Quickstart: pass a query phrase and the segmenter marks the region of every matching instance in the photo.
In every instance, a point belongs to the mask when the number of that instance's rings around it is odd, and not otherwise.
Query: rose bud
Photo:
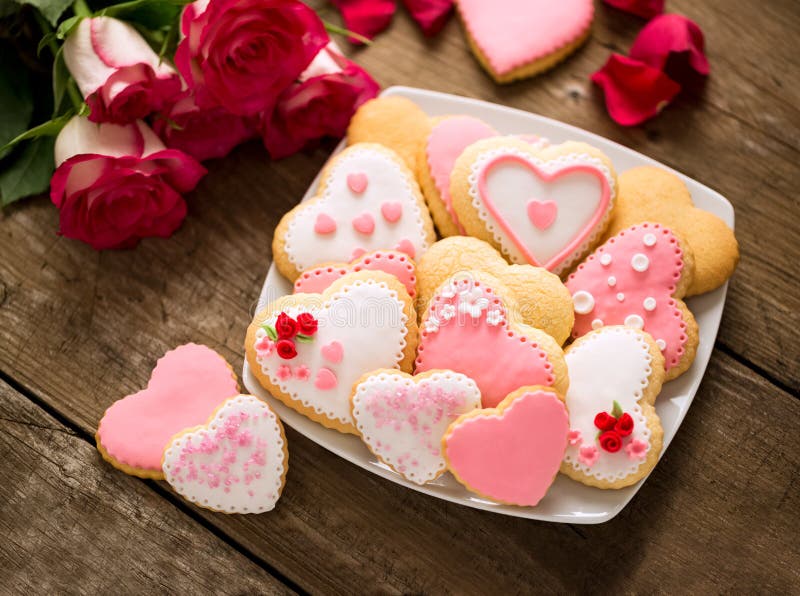
[[[285,359],[290,359],[294,358],[297,354],[296,348],[294,344],[291,340],[287,339],[280,339],[276,344],[276,351],[280,358]]]
[[[168,237],[176,230],[186,216],[186,205],[181,194],[192,189],[206,172],[200,164],[181,151],[166,148],[152,131],[141,120],[124,126],[113,124],[93,124],[84,117],[74,116],[62,130],[55,142],[55,161],[57,168],[51,180],[51,199],[60,212],[60,234],[86,242],[96,249],[127,248],[135,246],[141,238],[151,236]]]
[[[275,330],[279,339],[290,339],[295,337],[298,332],[298,323],[284,312],[281,312],[276,319]]]
[[[602,433],[599,438],[599,441],[601,448],[608,452],[613,453],[619,451],[622,445],[622,439],[616,431],[611,430]]]
[[[89,119],[94,122],[109,122],[125,124],[144,117],[171,103],[181,90],[180,78],[176,71],[158,56],[136,30],[127,23],[108,17],[83,18],[66,40],[63,47],[64,59],[90,109]]]
[[[308,336],[314,335],[318,328],[318,322],[311,313],[302,313],[297,316],[297,322],[299,329],[299,333]]]
[[[613,429],[622,437],[628,436],[632,433],[634,426],[634,421],[628,413],[624,413],[617,421]]]
[[[600,412],[595,416],[594,423],[597,428],[601,430],[610,430],[614,429],[617,419],[612,415],[606,412]]]

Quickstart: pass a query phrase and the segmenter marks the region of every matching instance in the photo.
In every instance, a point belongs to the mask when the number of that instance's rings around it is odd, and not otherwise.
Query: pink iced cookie
[[[578,337],[606,325],[626,325],[647,331],[655,340],[664,357],[668,380],[674,378],[689,367],[695,355],[698,338],[696,321],[681,299],[690,283],[693,258],[683,250],[678,238],[668,229],[658,224],[644,223],[622,231],[602,245],[571,274],[565,284],[573,297],[575,316],[573,337]]]
[[[164,449],[163,456],[164,477],[174,490],[188,500],[202,507],[226,513],[262,513],[273,509],[283,488],[288,467],[288,451],[282,423],[266,403],[251,395],[238,395],[225,401],[204,425],[177,434]]]
[[[229,365],[219,354],[204,345],[186,344],[167,352],[157,363],[146,389],[117,401],[108,408],[100,422],[96,435],[96,442],[101,455],[114,466],[126,473],[145,478],[163,479],[161,460],[164,447],[175,434],[189,427],[203,424],[221,403],[239,392],[236,378]]]
[[[365,254],[348,263],[328,265],[314,268],[304,272],[294,283],[294,293],[321,293],[335,281],[350,272],[365,270],[380,270],[395,276],[403,284],[412,298],[416,297],[416,268],[414,263],[404,252],[387,250],[389,251],[377,251]]]
[[[551,389],[540,387],[522,387],[502,400],[497,407],[479,410],[463,415],[451,424],[442,441],[444,455],[449,469],[461,484],[482,496],[503,503],[524,506],[536,506],[546,493],[556,476],[566,449],[569,426],[568,413],[560,396]]]

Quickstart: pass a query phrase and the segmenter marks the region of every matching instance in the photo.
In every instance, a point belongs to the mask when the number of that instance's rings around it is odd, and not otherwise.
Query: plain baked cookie
[[[379,271],[361,271],[348,274],[337,280],[320,294],[295,294],[283,296],[272,302],[256,314],[247,331],[245,346],[248,364],[261,385],[283,403],[322,425],[347,433],[357,434],[351,415],[350,396],[353,385],[364,373],[381,368],[395,368],[411,373],[417,342],[417,325],[413,302],[402,283],[390,274]]]
[[[622,488],[635,483],[648,474],[656,465],[662,449],[663,430],[654,406],[664,380],[664,366],[661,351],[649,334],[629,327],[609,326],[591,332],[575,341],[564,353],[570,373],[570,386],[566,396],[566,404],[570,414],[569,443],[561,470],[567,476],[588,485],[606,489]]]

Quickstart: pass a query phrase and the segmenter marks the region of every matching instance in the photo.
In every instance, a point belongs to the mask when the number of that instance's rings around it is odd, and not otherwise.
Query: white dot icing
[[[595,305],[595,300],[591,293],[583,290],[580,290],[573,295],[574,311],[579,314],[587,314],[592,311]]]
[[[624,293],[620,293],[617,293],[616,297],[618,301],[622,302],[625,298]]]
[[[598,329],[603,326],[603,321],[600,319],[594,319],[591,324],[593,330],[594,329]]]
[[[625,318],[624,323],[627,326],[634,327],[640,329],[642,329],[644,325],[644,322],[641,316],[635,314],[631,314]]]
[[[666,344],[665,340],[661,339],[657,339],[656,342],[657,345],[661,351],[664,351],[666,348]]]
[[[605,266],[609,266],[611,264],[612,260],[612,255],[607,253],[605,253],[600,257],[600,261],[601,265]]]
[[[649,266],[649,260],[647,256],[641,253],[636,253],[631,260],[631,265],[634,270],[638,272],[643,272],[647,270]]]
[[[656,306],[656,299],[653,297],[646,297],[643,302],[643,306],[645,310],[650,311],[651,311],[655,310]]]
[[[613,276],[609,276],[607,282],[610,287],[614,287],[616,284],[616,278]]]
[[[657,240],[655,235],[651,233],[647,234],[643,237],[643,242],[645,246],[651,247],[655,245]]]

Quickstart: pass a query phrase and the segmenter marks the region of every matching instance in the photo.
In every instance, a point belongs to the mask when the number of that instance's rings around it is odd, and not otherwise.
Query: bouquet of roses
[[[188,212],[182,194],[192,189],[206,172],[199,161],[226,156],[238,143],[259,136],[273,159],[285,157],[326,137],[341,137],[356,107],[377,94],[379,87],[367,72],[343,56],[327,32],[342,30],[322,22],[313,10],[298,0],[199,0],[185,5],[181,0],[135,0],[119,4],[89,6],[85,0],[16,0],[26,7],[0,0],[0,106],[6,117],[0,120],[0,197],[3,205],[50,188],[51,199],[60,212],[60,234],[86,242],[96,249],[132,247],[144,236],[170,236]],[[52,91],[41,82],[52,68]]]

